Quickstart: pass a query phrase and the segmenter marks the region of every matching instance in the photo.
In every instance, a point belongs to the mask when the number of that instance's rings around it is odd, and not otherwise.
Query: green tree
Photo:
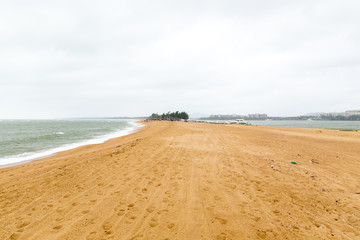
[[[165,120],[170,118],[174,120],[177,120],[182,119],[186,120],[190,117],[189,116],[186,112],[178,112],[180,111],[172,112],[168,111],[167,113],[162,113],[160,116],[158,113],[154,113],[148,118],[151,119],[160,119]]]

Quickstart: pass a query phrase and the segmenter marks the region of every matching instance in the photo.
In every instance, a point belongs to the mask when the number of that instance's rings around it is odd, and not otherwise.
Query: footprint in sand
[[[170,230],[171,229],[176,225],[173,223],[168,223],[167,226]]]
[[[158,224],[158,220],[156,218],[152,218],[149,223],[150,227],[156,227]]]
[[[97,218],[93,218],[91,219],[90,220],[90,224],[92,224],[92,225],[96,223],[97,221],[96,222]]]
[[[227,236],[226,238],[226,233],[223,232],[221,233],[216,236],[216,240],[226,240]]]
[[[137,235],[131,238],[131,240],[138,240],[143,239],[143,236],[145,235],[140,234],[138,235]]]
[[[155,207],[153,206],[149,207],[145,210],[149,213],[152,213],[155,209]]]
[[[64,209],[60,207],[56,209],[56,210],[57,213],[61,213],[65,210]]]
[[[59,225],[52,228],[55,230],[58,230],[62,228],[62,225]]]
[[[91,232],[86,238],[86,240],[93,240],[97,239],[96,234],[96,232]]]
[[[280,211],[278,210],[274,210],[273,213],[277,215],[281,214],[280,213]]]
[[[120,209],[117,214],[117,216],[123,216],[125,213],[125,209]]]
[[[219,221],[220,223],[224,225],[227,224],[228,221],[225,219],[219,217],[215,217],[215,219]]]
[[[263,239],[266,239],[267,234],[266,231],[260,230],[257,231],[257,236]]]
[[[17,240],[19,238],[19,234],[15,233],[14,233],[10,236],[10,240]]]
[[[129,217],[125,222],[125,223],[130,224],[132,224],[136,218],[137,217],[133,215]]]
[[[160,216],[163,212],[164,213],[169,211],[166,209],[164,209],[157,212]]]
[[[21,223],[16,227],[19,229],[21,229],[25,227],[31,223],[29,221],[25,221]]]
[[[221,197],[217,196],[214,196],[214,199],[217,201],[221,200]]]
[[[106,221],[102,224],[102,228],[106,231],[110,230],[112,228],[112,224],[108,221]]]

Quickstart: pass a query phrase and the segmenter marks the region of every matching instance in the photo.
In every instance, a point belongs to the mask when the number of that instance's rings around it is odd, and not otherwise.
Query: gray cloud
[[[360,3],[356,1],[261,1],[183,1],[179,2],[159,1],[15,1],[0,2],[0,71],[0,118],[31,118],[97,116],[141,115],[172,110],[185,110],[189,112],[220,113],[240,113],[263,112],[273,115],[297,115],[309,112],[326,111],[341,111],[359,107],[360,97],[359,92],[360,49],[359,18]]]

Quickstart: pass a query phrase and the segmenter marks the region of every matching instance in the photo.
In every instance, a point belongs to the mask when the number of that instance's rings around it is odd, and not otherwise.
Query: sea
[[[28,162],[37,159],[53,155],[58,152],[74,148],[85,145],[101,143],[112,138],[123,136],[131,133],[143,126],[135,120],[109,119],[63,119],[61,120],[0,120],[0,168]],[[275,121],[262,121],[248,121],[251,125],[258,126],[292,127],[299,128],[316,128],[339,129],[360,129],[360,121]]]
[[[289,121],[281,120],[249,120],[248,123],[255,126],[265,126],[284,127],[305,128],[315,128],[336,129],[360,129],[360,121],[334,121],[312,120],[293,120]]]
[[[111,119],[64,119],[62,120],[0,120],[0,168],[28,162],[32,160],[54,155],[58,152],[74,148],[85,145],[102,143],[112,138],[118,137],[132,133],[143,125],[133,120]]]

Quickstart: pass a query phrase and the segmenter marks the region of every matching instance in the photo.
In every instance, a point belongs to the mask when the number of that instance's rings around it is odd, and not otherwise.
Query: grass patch
[[[356,132],[360,130],[360,129],[346,129],[332,128],[328,128],[328,130],[332,130],[345,131],[352,131]]]

